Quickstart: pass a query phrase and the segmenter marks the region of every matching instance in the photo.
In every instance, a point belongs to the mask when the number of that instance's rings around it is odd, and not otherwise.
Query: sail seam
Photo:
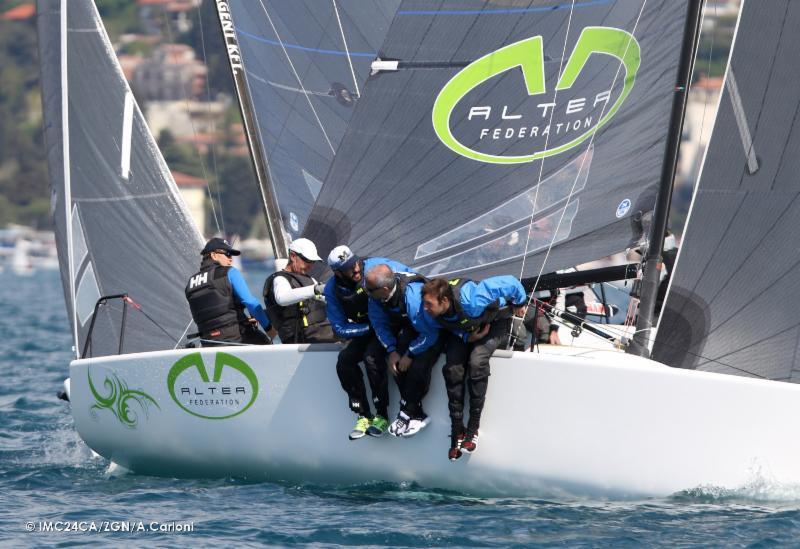
[[[331,0],[333,5],[339,27],[348,61],[349,66],[353,80],[356,93],[360,98],[360,92],[353,65],[348,46],[342,24],[340,16],[336,2],[336,0]]]
[[[320,128],[324,137],[332,152],[335,156],[335,149],[331,142],[318,114],[307,92],[282,40],[267,10],[263,0],[258,0],[279,42],[294,75],[298,82]]]

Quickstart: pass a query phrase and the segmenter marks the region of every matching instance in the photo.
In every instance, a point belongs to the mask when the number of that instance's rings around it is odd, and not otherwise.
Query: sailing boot
[[[451,430],[451,444],[448,453],[448,458],[450,461],[454,461],[458,459],[462,456],[461,446],[465,436],[465,430],[463,425],[454,425]]]
[[[478,431],[468,431],[465,436],[461,444],[460,448],[462,452],[467,453],[472,453],[477,450],[478,435],[479,435]]]
[[[359,416],[355,426],[349,435],[349,440],[356,440],[361,438],[365,436],[370,425],[370,420],[363,416]]]

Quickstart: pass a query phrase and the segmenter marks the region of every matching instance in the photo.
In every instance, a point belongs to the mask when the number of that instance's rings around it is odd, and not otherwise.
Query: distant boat
[[[352,418],[335,375],[336,345],[183,348],[193,324],[181,290],[195,268],[202,243],[128,88],[94,6],[89,0],[38,0],[44,110],[62,278],[76,352],[69,379],[72,414],[79,434],[94,451],[136,472],[176,476],[228,476],[336,483],[400,481],[483,494],[596,494],[612,496],[664,495],[703,485],[738,487],[760,475],[784,484],[800,484],[800,438],[791,435],[800,412],[800,387],[790,382],[798,359],[795,293],[730,301],[744,281],[762,291],[799,271],[771,260],[794,261],[796,224],[782,213],[796,204],[794,154],[779,154],[776,144],[795,143],[793,117],[780,114],[800,97],[796,67],[800,5],[783,0],[743,3],[731,63],[749,78],[728,82],[687,234],[656,345],[656,355],[677,368],[615,349],[542,346],[539,353],[496,352],[478,452],[451,464],[446,457],[449,422],[441,377],[436,370],[425,405],[433,424],[412,439],[346,440]],[[408,263],[430,275],[481,277],[515,271],[533,285],[545,267],[554,272],[665,236],[649,223],[666,206],[657,184],[680,132],[680,99],[688,82],[702,3],[695,0],[548,2],[527,6],[451,0],[434,4],[415,0],[251,2],[217,2],[236,82],[278,257],[291,237],[310,236],[323,252],[344,241],[364,255],[379,253]],[[729,375],[699,371],[728,362],[723,349],[755,327],[773,328],[762,304],[792,317],[784,337],[765,348],[748,336]],[[749,210],[770,221],[751,238],[741,227]],[[698,255],[721,260],[693,264],[694,238],[717,246]],[[789,100],[762,100],[776,78]],[[740,189],[762,191],[751,203],[732,201]],[[102,296],[129,296],[103,305]],[[753,129],[755,112],[768,122]],[[740,280],[728,288],[732,266]],[[689,281],[678,274],[688,261]],[[766,199],[782,197],[784,209]],[[714,199],[703,195],[707,179]]]
[[[18,275],[27,276],[33,274],[34,269],[29,252],[31,246],[30,242],[24,239],[17,240],[12,253],[10,262],[13,272]]]

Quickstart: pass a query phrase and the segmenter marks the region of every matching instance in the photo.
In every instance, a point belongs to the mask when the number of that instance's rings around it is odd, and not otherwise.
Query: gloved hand
[[[314,285],[314,291],[315,295],[321,296],[325,294],[324,293],[325,284],[321,283]]]

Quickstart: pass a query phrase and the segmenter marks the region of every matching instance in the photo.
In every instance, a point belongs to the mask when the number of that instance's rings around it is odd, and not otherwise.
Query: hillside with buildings
[[[213,3],[199,0],[98,0],[97,4],[125,75],[172,172],[198,224],[206,235],[218,233],[245,236],[264,234],[265,229],[237,104],[233,99],[233,90]],[[41,103],[38,78],[36,20],[33,2],[3,2],[0,14],[0,64],[3,68],[0,84],[0,228],[14,222],[43,230],[50,227],[49,193],[42,132]]]

